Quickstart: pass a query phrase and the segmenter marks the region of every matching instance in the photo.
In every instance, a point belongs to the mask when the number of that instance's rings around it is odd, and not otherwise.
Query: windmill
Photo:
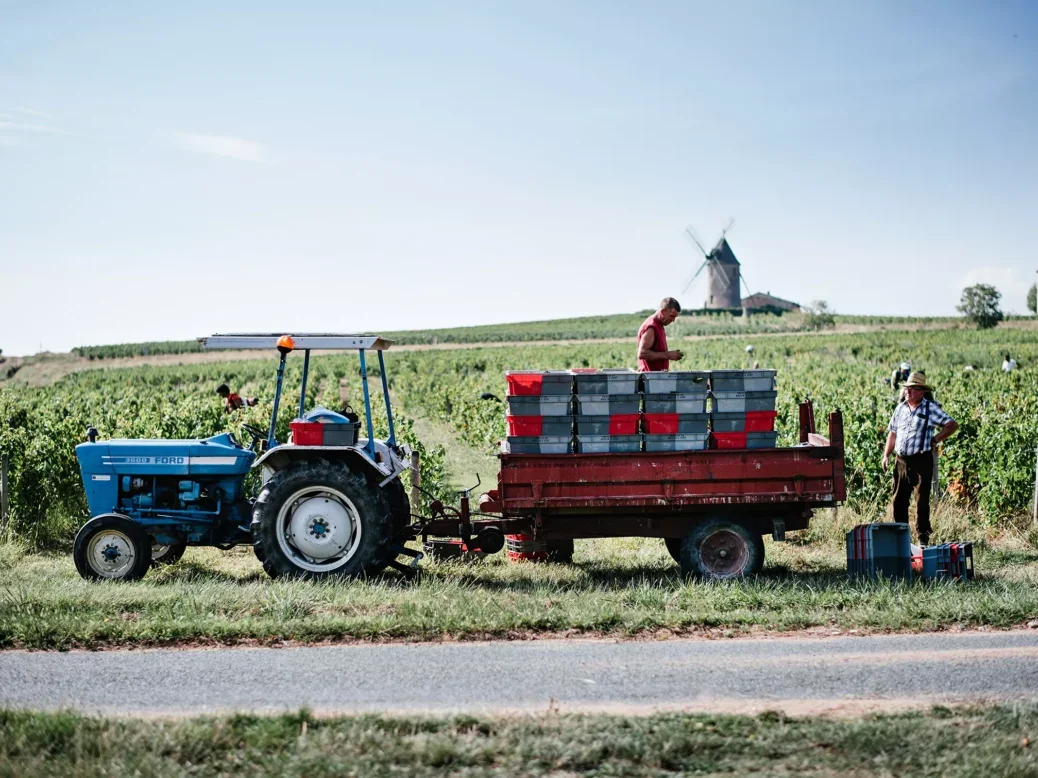
[[[741,299],[740,288],[741,284],[740,265],[726,239],[726,235],[734,221],[730,220],[713,249],[707,251],[693,228],[686,228],[686,235],[692,240],[704,257],[704,261],[692,275],[683,287],[682,294],[688,290],[703,271],[707,269],[708,295],[704,305],[704,309],[741,309]]]

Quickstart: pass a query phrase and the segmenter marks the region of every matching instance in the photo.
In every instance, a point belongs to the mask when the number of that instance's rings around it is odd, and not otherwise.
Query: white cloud
[[[35,123],[29,123],[13,121],[0,121],[0,131],[45,134],[68,134],[65,130],[53,126]]]
[[[51,115],[41,111],[24,106],[16,106],[14,109],[15,112],[39,119],[49,119],[53,118]]]
[[[268,162],[269,158],[266,147],[260,143],[232,136],[227,136],[195,133],[177,132],[175,136],[176,142],[183,147],[195,152],[231,158],[251,162]]]

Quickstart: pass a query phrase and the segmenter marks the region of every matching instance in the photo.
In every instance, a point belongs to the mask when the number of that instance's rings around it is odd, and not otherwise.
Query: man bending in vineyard
[[[930,499],[934,463],[932,448],[955,432],[959,425],[935,402],[925,397],[930,388],[923,373],[912,373],[904,385],[904,401],[898,404],[890,422],[882,462],[885,471],[888,467],[890,453],[897,451],[893,479],[893,516],[895,522],[909,523],[909,503],[914,490],[916,501],[916,526],[921,546],[929,544],[932,529],[930,521]],[[938,435],[931,432],[934,426],[942,428]]]
[[[240,408],[250,406],[255,406],[258,402],[258,398],[241,398],[238,394],[230,392],[229,387],[225,384],[221,384],[216,391],[225,401],[225,412],[229,413]]]
[[[661,302],[657,311],[643,322],[638,332],[638,344],[637,348],[638,370],[642,372],[669,370],[669,361],[676,361],[683,358],[683,352],[676,350],[668,350],[666,335],[664,328],[675,321],[680,313],[681,307],[677,300],[671,297],[666,297]]]

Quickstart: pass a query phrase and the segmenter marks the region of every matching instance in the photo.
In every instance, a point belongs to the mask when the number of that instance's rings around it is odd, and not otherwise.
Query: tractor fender
[[[376,453],[381,455],[382,462],[373,461],[362,446],[307,446],[285,445],[278,446],[264,453],[254,465],[262,469],[261,476],[264,484],[277,472],[303,461],[321,460],[344,463],[353,471],[367,476],[379,484],[396,475],[403,470],[394,470],[394,461],[387,446],[376,440]]]

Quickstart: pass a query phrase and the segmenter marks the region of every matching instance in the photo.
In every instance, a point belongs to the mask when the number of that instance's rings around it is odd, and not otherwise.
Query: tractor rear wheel
[[[351,472],[344,464],[321,461],[302,462],[278,472],[262,487],[254,505],[252,527],[254,551],[268,574],[274,578],[283,576],[311,579],[330,577],[353,578],[377,574],[388,564],[391,555],[392,519],[388,503],[380,490],[371,486],[363,475]]]
[[[73,557],[77,570],[85,580],[114,580],[129,581],[142,579],[148,570],[151,562],[151,538],[141,525],[126,517],[113,514],[94,517],[84,525],[77,534],[74,544]]]
[[[696,526],[685,536],[681,550],[681,566],[683,574],[689,579],[724,580],[743,578],[759,573],[763,566],[765,552],[763,540],[759,533],[753,532],[741,523],[720,519],[713,519]]]

